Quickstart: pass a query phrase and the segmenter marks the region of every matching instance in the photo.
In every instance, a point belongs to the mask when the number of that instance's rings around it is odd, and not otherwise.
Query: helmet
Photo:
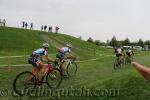
[[[66,44],[67,47],[72,48],[72,45],[70,44]]]
[[[43,43],[42,47],[47,48],[49,48],[49,44],[47,43]]]

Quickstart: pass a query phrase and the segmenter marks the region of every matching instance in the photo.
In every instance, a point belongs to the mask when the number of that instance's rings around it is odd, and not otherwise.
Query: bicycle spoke
[[[46,79],[47,79],[47,83],[50,88],[57,88],[60,84],[62,80],[61,74],[59,70],[57,69],[55,69],[53,73],[48,73]]]
[[[33,74],[30,72],[23,72],[19,74],[18,74],[14,81],[13,86],[14,91],[18,94],[21,95],[25,95],[21,93],[23,91],[24,93],[27,89],[31,89],[35,88],[35,80],[36,80],[34,76],[34,78],[31,82],[29,79],[29,77]]]

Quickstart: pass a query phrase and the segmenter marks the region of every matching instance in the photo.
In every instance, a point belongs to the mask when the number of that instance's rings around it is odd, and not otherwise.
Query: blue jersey
[[[39,57],[40,57],[48,54],[48,52],[43,48],[41,48],[36,50],[31,54]]]
[[[59,53],[60,52],[64,54],[71,52],[71,50],[67,47],[63,47],[59,49]]]

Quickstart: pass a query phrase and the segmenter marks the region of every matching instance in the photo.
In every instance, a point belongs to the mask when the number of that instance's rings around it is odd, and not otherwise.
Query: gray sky
[[[88,39],[86,38],[91,37],[98,40],[105,41],[108,39],[110,40],[114,34],[116,36],[118,40],[121,40],[127,38],[125,37],[129,37],[130,40],[135,41],[141,38],[144,40],[150,40],[150,5],[150,0],[0,0],[0,17],[1,19],[6,18],[7,22],[9,26],[15,26],[19,27],[22,25],[22,21],[33,22],[38,30],[42,24],[57,26],[57,24],[60,28],[60,32],[69,34],[77,37],[81,35],[83,39]]]

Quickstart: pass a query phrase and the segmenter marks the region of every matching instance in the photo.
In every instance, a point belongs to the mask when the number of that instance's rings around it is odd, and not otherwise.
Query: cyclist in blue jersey
[[[41,79],[42,81],[44,77],[46,72],[46,67],[43,62],[44,61],[52,61],[48,56],[49,44],[47,43],[43,43],[42,48],[40,48],[32,52],[32,53],[28,59],[28,63],[33,65],[34,67],[34,69],[32,73],[34,73],[32,74],[36,76],[41,68],[42,70],[42,79]],[[33,76],[32,75],[30,79],[32,79]]]
[[[65,71],[65,63],[64,58],[65,60],[65,55],[70,56],[68,57],[72,57],[71,52],[72,45],[70,44],[66,44],[65,47],[63,47],[59,49],[57,54],[56,55],[56,56],[59,60],[61,63],[61,70],[62,68],[61,72],[62,70],[62,75],[65,76],[66,76]]]

